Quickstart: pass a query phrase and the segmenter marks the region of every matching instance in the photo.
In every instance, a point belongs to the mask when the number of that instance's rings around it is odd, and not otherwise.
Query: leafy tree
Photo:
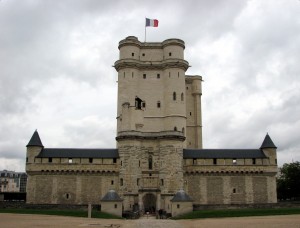
[[[284,200],[288,199],[295,200],[299,200],[300,198],[300,162],[296,161],[298,162],[289,163],[285,163],[280,169],[280,173],[278,178],[277,179],[277,188],[278,198]]]

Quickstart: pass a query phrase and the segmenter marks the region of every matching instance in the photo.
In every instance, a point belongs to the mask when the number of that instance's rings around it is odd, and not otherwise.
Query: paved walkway
[[[0,213],[0,228],[41,228],[39,227],[47,228],[72,228],[76,227],[103,228],[170,228],[246,228],[255,228],[259,227],[268,228],[300,228],[300,215],[269,216],[259,217],[228,218],[210,219],[186,220],[173,220],[165,219],[161,220],[152,218],[143,218],[136,220],[101,219],[93,219],[72,217],[41,215],[13,214]]]

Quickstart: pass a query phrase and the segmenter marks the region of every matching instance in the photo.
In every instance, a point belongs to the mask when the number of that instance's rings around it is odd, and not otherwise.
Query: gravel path
[[[183,226],[177,222],[173,220],[165,219],[161,220],[157,219],[150,219],[140,218],[142,219],[135,220],[135,224],[136,228],[184,228],[184,226]]]
[[[153,218],[143,218],[136,220],[101,219],[93,219],[72,217],[41,215],[13,214],[0,213],[0,228],[41,228],[74,228],[78,227],[99,228],[255,228],[259,227],[270,228],[300,228],[300,215],[291,215],[269,216],[254,217],[232,218],[206,219],[190,220],[170,220],[166,219],[162,220],[157,220]]]

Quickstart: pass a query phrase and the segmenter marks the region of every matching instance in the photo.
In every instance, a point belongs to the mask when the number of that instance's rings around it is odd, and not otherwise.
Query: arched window
[[[173,99],[175,102],[176,98],[176,92],[173,92]]]
[[[175,125],[174,130],[175,131],[177,131],[177,127]]]
[[[185,94],[181,93],[181,101],[184,101],[184,95]]]
[[[153,163],[152,156],[149,156],[148,161],[148,166],[149,170],[152,170],[153,166]]]

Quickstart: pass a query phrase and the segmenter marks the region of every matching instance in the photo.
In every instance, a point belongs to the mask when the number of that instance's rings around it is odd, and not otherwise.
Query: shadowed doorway
[[[154,194],[149,193],[147,194],[143,197],[143,201],[144,207],[145,212],[155,213],[156,209],[156,198]]]

